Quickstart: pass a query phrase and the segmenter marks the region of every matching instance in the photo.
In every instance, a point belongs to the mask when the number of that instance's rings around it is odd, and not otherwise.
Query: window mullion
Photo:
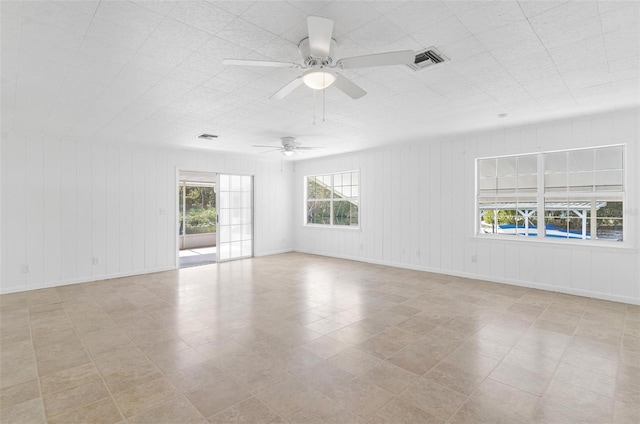
[[[595,195],[592,199],[591,204],[591,210],[590,225],[591,227],[590,232],[591,240],[596,240],[598,236],[597,231],[597,199]]]
[[[541,152],[538,155],[537,167],[538,171],[537,180],[537,200],[538,208],[537,233],[537,237],[542,237],[543,239],[546,235],[545,216],[545,175],[544,156]]]
[[[332,226],[334,225],[334,175],[336,174],[331,174],[330,182],[330,221],[329,225]]]

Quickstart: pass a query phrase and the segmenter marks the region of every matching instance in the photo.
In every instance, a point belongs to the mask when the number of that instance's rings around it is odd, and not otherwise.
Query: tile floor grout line
[[[102,372],[94,360],[94,356],[89,349],[87,349],[82,339],[78,333],[74,322],[71,320],[77,337],[79,338],[90,359],[92,364],[95,368],[108,391],[122,418],[128,423],[130,417],[126,417],[116,399],[114,394],[105,380]],[[87,293],[98,306],[100,309],[108,318],[126,337],[140,352],[146,359],[150,361],[157,370],[166,378],[166,375],[157,366],[131,338],[116,321],[112,318],[110,314],[105,311],[100,303],[97,302],[95,298],[91,293]],[[141,411],[138,414],[154,407],[158,405],[153,405]],[[137,385],[120,392],[118,393],[125,392],[140,385]],[[146,314],[142,309],[137,307],[141,311]],[[176,389],[179,395],[181,394],[179,390]],[[99,329],[94,332],[98,332],[103,329]],[[153,317],[146,315],[151,319]],[[172,383],[167,379],[170,384]]]
[[[472,397],[477,391],[484,382],[489,378],[491,374],[503,361],[514,349],[517,344],[521,341],[533,326],[534,323],[531,323],[527,329],[509,349],[505,355],[502,358],[482,380],[480,384],[469,394],[467,398],[453,413],[446,421],[447,422],[459,412],[465,404],[472,400]],[[513,387],[508,384],[502,383],[517,390],[522,390]],[[538,400],[536,403],[536,406],[542,396],[537,396]],[[545,310],[550,306],[548,305]],[[543,311],[540,315],[545,312]],[[517,300],[521,299],[522,295],[519,299]]]
[[[380,411],[390,404],[394,401],[400,398],[401,394],[405,392],[411,385],[409,385],[399,393],[394,395],[394,397],[388,401],[386,403],[376,410],[376,413]],[[439,361],[426,371],[422,374],[417,377],[419,378],[424,378],[425,373],[426,374],[439,365],[444,362],[445,359],[457,349],[457,348],[450,352]],[[382,362],[387,362],[387,359],[408,348],[413,344],[417,342],[417,341],[404,347],[381,361]],[[435,327],[432,331],[438,328],[444,328],[443,325],[456,318],[451,319]],[[464,340],[460,345],[467,341],[473,335],[471,334],[466,336]],[[421,408],[417,408],[432,415],[432,413]],[[420,339],[427,335],[425,333]],[[392,363],[391,363],[391,365],[398,366]],[[408,370],[406,371],[413,372]]]
[[[29,301],[29,297],[27,294],[25,297],[25,301],[27,309],[27,318],[29,330],[29,336],[32,350],[33,354],[33,358],[36,366],[36,379],[38,386],[38,392],[40,396],[40,401],[42,409],[42,413],[45,424],[48,420],[47,419],[44,397],[42,393],[40,376],[36,350],[35,347],[33,334],[33,330],[31,322],[31,306]]]
[[[172,381],[168,378],[166,373],[156,365],[156,364],[146,353],[116,321],[102,308],[102,305],[98,304],[103,311],[109,318],[125,335],[136,348],[155,368],[167,381],[176,391],[178,394],[170,399],[181,397],[206,421],[208,420],[191,401],[187,398],[186,393],[184,393],[176,387]],[[135,307],[143,313],[151,320],[159,325],[179,338],[174,332],[158,322],[143,309],[134,304]],[[130,417],[125,417],[125,414],[121,412],[122,417],[128,422],[130,418],[134,417],[154,408],[155,408],[159,405],[152,405],[143,409]],[[142,383],[122,391],[119,393],[125,392],[146,383]],[[114,397],[114,402],[119,410],[121,409]],[[103,374],[96,365],[101,375]]]
[[[98,306],[104,315],[104,322],[102,322],[103,317],[97,317],[95,322],[88,322],[89,326],[83,326],[81,321],[84,317],[75,313],[73,298],[69,296],[64,297],[67,301],[71,300],[70,304],[62,300],[62,307],[68,320],[73,314],[78,320],[70,320],[74,329],[74,333],[80,340],[83,347],[87,353],[92,365],[97,371],[106,387],[121,416],[124,417],[120,408],[119,404],[115,401],[115,397],[107,385],[104,377],[97,366],[94,358],[95,354],[90,352],[86,347],[91,345],[88,337],[85,344],[85,336],[95,331],[97,333],[102,330],[104,325],[108,325],[108,328],[113,328],[114,332],[116,329],[124,335],[125,343],[131,343],[131,346],[140,354],[140,358],[143,358],[151,364],[158,373],[157,378],[163,378],[175,392],[175,399],[181,398],[185,403],[185,410],[193,408],[197,411],[197,416],[208,420],[217,414],[228,409],[235,407],[248,399],[252,398],[262,405],[277,416],[281,416],[254,395],[258,390],[254,392],[248,389],[251,386],[247,386],[239,380],[236,380],[235,376],[228,372],[228,367],[220,368],[218,363],[212,358],[211,353],[215,355],[215,351],[206,350],[210,354],[203,354],[204,350],[198,350],[196,346],[183,341],[184,334],[190,334],[200,330],[190,331],[188,329],[196,328],[199,324],[195,322],[193,326],[189,322],[202,319],[203,329],[214,329],[218,325],[198,312],[203,307],[211,307],[211,302],[201,301],[196,300],[198,297],[215,295],[216,292],[208,285],[209,283],[203,281],[204,285],[197,281],[188,280],[182,283],[175,274],[166,274],[167,278],[162,277],[160,280],[162,284],[154,294],[152,282],[141,278],[137,279],[127,279],[127,281],[121,283],[115,280],[116,284],[112,285],[101,286],[96,283],[89,287],[101,288],[96,290],[86,290],[90,300]],[[448,304],[446,298],[463,291],[464,284],[459,286],[450,287],[449,290],[439,287],[424,291],[419,291],[411,295],[412,297],[399,304],[412,300],[426,294],[430,294],[436,297],[437,302],[431,306],[427,301],[423,306],[416,306],[419,310],[426,311],[433,306],[437,309],[441,306],[446,307],[447,313],[452,313],[453,318],[439,324],[435,327],[429,330],[427,334],[437,329],[445,329],[462,335],[465,337],[457,344],[454,349],[449,351],[436,363],[430,368],[420,375],[416,374],[418,379],[422,379],[434,368],[445,362],[456,354],[456,352],[460,352],[463,345],[485,328],[493,323],[492,331],[487,334],[488,340],[497,339],[503,339],[508,341],[511,337],[510,334],[519,332],[519,329],[524,327],[522,333],[515,339],[513,343],[509,342],[506,346],[506,353],[500,357],[500,359],[496,361],[496,365],[483,377],[479,380],[479,384],[474,388],[468,396],[463,394],[464,398],[464,402],[453,413],[447,421],[451,420],[460,410],[464,404],[467,404],[472,397],[477,393],[479,389],[490,377],[492,372],[503,363],[505,358],[516,350],[526,352],[530,350],[534,350],[534,345],[529,343],[537,340],[542,343],[543,350],[552,356],[548,357],[555,362],[548,364],[553,366],[547,368],[551,369],[550,379],[545,383],[545,387],[541,395],[536,395],[537,399],[535,403],[531,402],[535,407],[539,405],[541,400],[552,381],[554,381],[554,377],[558,371],[559,366],[563,363],[563,359],[567,353],[569,348],[580,338],[576,334],[580,325],[588,326],[590,322],[598,322],[593,320],[598,318],[599,313],[605,320],[602,324],[606,324],[606,316],[612,319],[620,315],[620,309],[614,309],[606,304],[601,304],[594,300],[576,297],[567,298],[563,297],[554,297],[551,293],[544,296],[540,296],[540,301],[535,298],[527,299],[524,297],[535,293],[545,294],[547,293],[532,289],[514,290],[516,291],[508,290],[504,292],[493,290],[493,286],[479,285],[478,290],[471,293],[472,297],[479,296],[474,303],[483,302],[477,309],[477,313],[470,314],[464,313],[467,305],[455,301],[451,304]],[[281,313],[283,307],[287,305],[291,306],[298,305],[305,300],[305,296],[286,296],[285,294],[296,288],[301,284],[304,284],[304,277],[297,274],[293,277],[286,280],[280,288],[277,287],[277,281],[272,279],[268,283],[264,283],[265,279],[261,277],[257,280],[250,281],[240,274],[237,267],[229,268],[228,266],[227,271],[231,272],[231,275],[223,281],[216,280],[214,284],[231,282],[238,277],[242,276],[242,280],[238,280],[245,288],[239,291],[236,289],[231,293],[231,297],[224,297],[224,299],[235,299],[240,302],[238,307],[233,309],[232,314],[226,316],[234,318],[229,322],[230,326],[222,324],[225,329],[225,335],[231,327],[236,328],[234,323],[244,323],[245,328],[256,328],[266,331],[262,328],[270,328],[274,326],[274,332],[269,334],[269,338],[274,340],[279,340],[294,351],[299,349],[303,351],[305,346],[314,341],[301,338],[297,335],[293,338],[282,339],[276,334],[286,334],[287,328],[297,328],[304,332],[304,326],[285,322],[280,318],[269,311],[265,306],[264,301],[267,300],[266,306],[278,309]],[[189,362],[193,359],[205,358],[203,362],[195,362],[192,369],[197,370],[197,365],[206,363],[217,370],[223,375],[236,383],[248,392],[248,397],[240,401],[226,406],[208,417],[204,417],[202,413],[190,402],[185,393],[178,389],[174,382],[168,379],[167,375],[174,372],[179,372],[190,367],[178,365],[181,363]],[[585,341],[594,343],[593,348],[596,349],[593,354],[597,357],[607,359],[607,355],[611,356],[609,351],[597,349],[598,344],[608,348],[612,350],[617,349],[615,381],[615,391],[613,397],[614,406],[608,410],[611,421],[615,412],[615,402],[619,394],[617,391],[619,385],[618,378],[623,371],[620,368],[624,343],[624,333],[627,326],[631,327],[631,322],[627,322],[626,318],[631,314],[635,319],[635,315],[631,313],[629,308],[624,311],[622,328],[620,331],[619,323],[614,323],[617,330],[613,332],[600,329],[600,326],[594,329],[593,333],[585,333],[584,331],[580,334],[587,334]],[[404,351],[425,337],[425,334],[413,333],[412,331],[400,329],[412,334],[416,337],[412,342],[402,347],[398,350],[382,359],[374,356],[375,360],[374,364],[358,373],[354,373],[350,379],[337,385],[332,384],[328,386],[331,389],[326,393],[307,383],[308,380],[304,379],[300,375],[296,370],[288,370],[286,366],[283,371],[284,378],[293,378],[302,382],[307,387],[320,394],[323,398],[327,398],[342,408],[342,404],[333,398],[328,396],[332,391],[366,375],[375,367],[386,365],[398,367],[391,363],[389,359],[400,352]],[[581,308],[580,318],[575,327],[569,335],[564,332],[556,330],[567,330],[568,326],[563,327],[551,326],[554,330],[547,330],[543,327],[537,327],[538,322],[543,325],[540,317],[554,305],[565,305],[570,299],[576,299],[581,300],[574,305]],[[153,351],[149,349],[149,346],[158,346],[170,343],[171,340],[179,340],[187,346],[193,351],[199,354],[198,358],[190,356],[185,356],[180,363],[174,363],[175,360],[169,361],[170,358],[179,359],[179,355],[167,356],[167,363],[165,367],[164,356],[155,357],[155,361],[151,359]],[[366,352],[355,347],[359,344],[344,343],[339,340],[332,337],[331,332],[320,336],[326,338],[327,344],[322,344],[317,347],[323,350],[317,352],[324,352],[322,356],[317,356],[321,360],[319,364],[328,365],[330,360],[348,349],[353,349],[353,352],[360,352],[364,355],[372,356]],[[244,343],[238,343],[242,348],[265,361],[265,364],[277,363],[283,366],[287,363],[285,357],[284,361],[278,361],[277,358],[277,345],[272,347],[253,344],[245,341]],[[156,304],[163,305],[172,308],[176,317],[182,317],[178,322],[185,321],[185,326],[176,324],[169,316],[169,321],[162,317],[162,313],[151,315],[154,308],[146,308],[146,306],[151,306]],[[397,393],[389,391],[391,398],[385,402],[381,406],[374,409],[368,414],[372,419],[380,414],[383,409],[388,408],[389,404],[398,401],[404,393],[409,392],[413,382]],[[142,331],[136,329],[135,317],[139,315],[132,315],[128,313],[128,309],[117,309],[118,304],[124,305],[124,303],[130,304],[138,313],[142,312],[141,316],[148,318],[150,324],[154,326],[145,328],[146,320],[138,326]],[[319,289],[313,297],[313,303],[318,307],[325,307],[330,306],[332,302],[324,297],[326,288],[331,286],[327,283]],[[404,293],[401,288],[397,288],[395,283],[379,283],[374,287],[387,295],[397,294],[401,295]],[[474,322],[484,324],[477,331],[471,332],[460,331],[468,328],[465,323],[461,321],[457,324],[449,325],[450,322],[464,318]],[[527,305],[533,305],[537,304],[545,308],[533,319],[530,318],[533,316],[532,311],[526,308],[514,309],[515,312],[510,313],[509,309],[518,304]],[[381,309],[387,310],[394,305],[398,302],[387,303],[381,302],[386,299],[382,299],[379,302],[374,298],[369,298],[370,305],[385,306]],[[371,335],[367,335],[366,340],[376,337],[388,330],[393,329],[399,329],[398,324],[388,325],[383,329]],[[260,293],[254,302],[260,301],[264,303],[255,303],[243,301],[245,294],[249,292],[254,289],[254,295]],[[349,286],[349,290],[367,290],[366,279],[361,278],[362,282]],[[30,315],[28,315],[29,319],[29,334],[32,352],[35,356],[35,347],[33,335],[33,327],[31,325]],[[248,321],[244,318],[245,312],[254,306],[257,306],[253,319]],[[39,391],[44,414],[46,420],[46,411],[44,408],[41,383],[39,374],[37,374],[38,391]],[[375,308],[365,308],[368,312],[363,315],[360,321],[365,320],[376,314]],[[520,318],[523,318],[523,323],[529,324],[526,326],[518,324],[513,328],[509,320],[518,319],[518,314],[520,314]],[[128,300],[124,295],[128,287],[132,287],[137,295]],[[259,390],[268,390],[272,387],[282,382],[282,375],[279,379]],[[114,346],[110,344],[105,340],[99,347],[108,347],[117,352],[118,343]],[[100,293],[114,293],[114,298],[109,297],[106,302],[101,300]],[[149,328],[156,328],[160,329],[157,334],[149,334],[147,338],[144,331]],[[137,345],[130,333],[134,335],[138,333],[144,335],[138,341],[141,345]],[[575,414],[576,418],[580,411],[576,411],[572,408],[565,406],[567,413]],[[562,341],[561,351],[556,350],[553,345],[557,340]],[[325,358],[327,352],[335,351],[340,347],[344,347],[344,349],[335,354]],[[90,332],[82,332],[83,337],[80,337],[80,329],[85,328],[98,328]],[[142,413],[153,408],[157,408],[157,402],[138,413]],[[381,322],[385,322],[387,317],[393,321],[393,315],[388,316],[381,315]],[[34,301],[46,300],[47,293],[43,293],[43,297],[34,298]],[[139,384],[134,384],[122,392],[132,390],[141,385]],[[105,312],[103,307],[111,307],[113,315]],[[505,350],[496,348],[496,358]],[[187,309],[178,313],[179,309],[184,304],[188,305]],[[161,339],[165,337],[170,337],[170,341],[163,341],[157,342],[157,339]],[[518,345],[523,339],[528,337],[527,342],[520,347]],[[311,409],[308,403],[306,406],[299,411],[307,411]],[[382,390],[387,390],[372,381],[369,382]],[[68,411],[63,412],[62,414],[80,409],[89,405],[87,405]],[[320,319],[326,319],[335,316],[338,312],[333,311],[336,313]],[[239,300],[233,297],[235,292],[235,296],[239,294],[243,297]],[[203,386],[209,384],[212,380],[204,380]],[[78,310],[91,311],[85,307],[79,307]],[[598,339],[607,340],[607,343],[598,343]],[[492,314],[488,314],[493,308],[499,308]],[[343,329],[359,321],[343,326],[339,329]],[[578,350],[586,354],[592,351],[589,349],[584,351]],[[156,299],[155,304],[153,298],[144,296],[154,295]],[[29,302],[27,302],[27,313],[30,313]],[[184,333],[180,328],[187,328],[188,333]],[[585,344],[581,349],[589,348],[589,344]],[[566,382],[569,387],[574,387],[573,383]],[[617,343],[617,347],[610,344],[615,340]],[[218,303],[223,299],[220,297],[214,303]],[[298,340],[298,342],[288,342],[285,340]],[[590,329],[585,327],[581,327],[581,331]],[[102,399],[91,403],[89,406],[101,401]],[[332,347],[331,340],[336,340],[336,342]],[[349,413],[353,413],[352,409],[346,408]],[[326,412],[329,412],[329,404],[327,404]],[[309,353],[316,355],[310,348]],[[399,282],[405,276],[399,276]],[[37,358],[36,356],[36,369],[38,369]],[[553,334],[558,335],[558,338],[552,337]],[[428,413],[431,413],[425,409],[419,408]],[[509,413],[515,413],[514,410],[509,410]],[[246,284],[251,284],[250,288],[247,288]],[[180,298],[176,291],[180,290]],[[310,367],[304,366],[303,368],[308,370]],[[512,387],[510,384],[502,383],[507,386]],[[404,285],[409,291],[409,285]],[[259,327],[262,324],[269,327]],[[622,330],[622,336],[617,335]],[[541,364],[545,369],[547,364]],[[265,288],[263,290],[255,291],[260,288]],[[106,288],[106,292],[102,290],[102,287]],[[411,317],[404,317],[405,321]],[[332,379],[328,381],[341,381]],[[635,355],[630,359],[635,360]],[[281,303],[276,299],[282,299]],[[574,310],[572,307],[566,310]],[[490,321],[487,321],[487,317],[490,317]],[[301,344],[299,340],[305,340]],[[529,362],[521,362],[526,365]],[[596,391],[592,393],[600,395]],[[486,356],[488,358],[494,359],[490,356]],[[352,309],[349,306],[346,310]],[[535,364],[528,364],[534,367]],[[152,303],[147,303],[150,299]],[[559,351],[559,356],[555,353]],[[606,368],[609,369],[608,362]],[[452,297],[451,301],[456,300]],[[305,266],[302,263],[300,267]],[[222,286],[220,284],[218,291]],[[155,318],[161,318],[159,321]],[[39,322],[36,322],[36,328]],[[448,329],[450,327],[457,329]],[[399,333],[400,336],[405,333]],[[358,355],[352,357],[358,358]],[[355,271],[353,274],[358,275]],[[484,357],[485,355],[477,354]],[[183,299],[182,295],[186,295]],[[396,340],[392,338],[388,340]],[[635,341],[634,337],[631,341]],[[172,367],[176,367],[174,371]],[[580,374],[585,376],[588,374]],[[137,292],[140,288],[140,293]],[[80,302],[79,305],[85,302]],[[166,345],[170,348],[172,346]],[[100,303],[96,302],[97,299]],[[492,360],[489,365],[493,362]],[[456,390],[449,388],[451,390]]]
[[[613,403],[611,415],[611,423],[613,424],[615,418],[616,406],[616,402],[618,402],[618,391],[620,370],[622,363],[622,355],[624,351],[624,345],[625,331],[627,324],[627,317],[628,309],[626,306],[625,313],[623,319],[622,334],[618,349],[618,352],[616,372],[614,390]]]
[[[82,345],[93,366],[96,370],[100,378],[108,393],[110,398],[123,419],[126,421],[128,421],[117,402],[100,369],[95,362],[93,356],[91,352],[87,347],[85,343],[80,335],[77,330],[76,324],[70,317],[67,310],[64,300],[62,302],[65,314],[71,323],[73,327],[74,333]],[[82,405],[79,409],[89,405]],[[98,305],[102,311],[102,307],[98,304]],[[71,412],[72,411],[66,411],[62,413]],[[93,296],[90,295],[94,302]]]

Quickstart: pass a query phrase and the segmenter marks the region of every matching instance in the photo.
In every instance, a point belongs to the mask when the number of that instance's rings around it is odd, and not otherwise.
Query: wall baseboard
[[[17,286],[4,288],[0,287],[0,295],[44,289],[59,287],[70,285],[87,283],[104,280],[142,275],[168,271],[175,270],[178,268],[171,266],[169,267],[162,267],[130,272],[115,273],[83,277],[68,280],[49,282],[38,285],[26,287],[22,286]],[[295,251],[291,248],[256,253],[254,256],[259,257],[285,253],[289,253]]]
[[[260,257],[273,255],[277,254],[290,253],[296,251],[292,248],[288,248],[286,249],[280,249],[257,253],[254,254],[254,257]]]
[[[115,273],[84,277],[61,281],[48,282],[39,285],[26,287],[16,286],[17,287],[0,288],[0,294],[6,294],[44,289],[60,287],[71,285],[87,283],[104,280],[127,277],[176,270],[175,265],[170,267],[164,267],[148,269],[138,271]]]
[[[297,249],[289,248],[256,253],[253,257],[261,257],[286,253],[295,252],[355,261],[360,262],[433,273],[471,279],[475,279],[497,283],[579,296],[636,305],[640,305],[640,299],[626,296],[613,295],[607,293],[587,291],[571,288],[555,286],[514,279],[490,277],[472,273],[452,271],[420,266],[369,259],[344,255],[338,255],[325,252],[320,252],[303,249]],[[6,294],[73,285],[111,279],[141,275],[176,270],[174,266],[151,269],[140,271],[116,273],[45,283],[37,286],[0,288],[0,294]]]
[[[383,261],[357,257],[353,257],[348,255],[338,255],[326,252],[318,252],[305,249],[294,249],[295,252],[335,258],[388,266],[451,276],[485,281],[516,286],[560,293],[616,302],[636,305],[640,305],[640,299],[626,296],[622,296],[599,292],[595,292],[571,288],[550,285],[520,280],[505,278],[490,277],[478,274],[439,269],[408,264],[397,263],[389,261]]]

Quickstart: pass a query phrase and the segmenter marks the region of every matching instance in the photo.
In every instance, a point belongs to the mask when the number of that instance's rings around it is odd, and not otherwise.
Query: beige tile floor
[[[1,296],[0,422],[11,423],[260,423],[521,423],[640,423],[640,307],[414,271],[300,254],[285,254],[202,267]]]

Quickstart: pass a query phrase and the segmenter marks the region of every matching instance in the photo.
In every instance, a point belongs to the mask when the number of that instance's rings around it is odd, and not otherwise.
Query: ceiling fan
[[[324,147],[301,146],[299,142],[298,143],[294,137],[281,137],[281,146],[277,147],[272,145],[254,145],[251,147],[271,148],[273,149],[261,153],[268,153],[276,151],[281,151],[284,156],[291,156],[295,154],[299,154],[299,150],[305,150],[324,149]]]
[[[286,85],[270,97],[271,99],[280,100],[292,92],[303,83],[312,89],[321,90],[333,85],[353,99],[357,99],[365,95],[366,91],[334,70],[337,69],[349,69],[380,66],[398,65],[414,63],[415,57],[415,52],[411,50],[406,50],[351,57],[335,60],[334,56],[337,48],[337,41],[332,38],[334,22],[329,19],[313,16],[307,17],[308,36],[299,43],[298,47],[303,63],[236,59],[224,59],[222,64],[229,65],[274,67],[290,68],[303,70],[302,74]]]

